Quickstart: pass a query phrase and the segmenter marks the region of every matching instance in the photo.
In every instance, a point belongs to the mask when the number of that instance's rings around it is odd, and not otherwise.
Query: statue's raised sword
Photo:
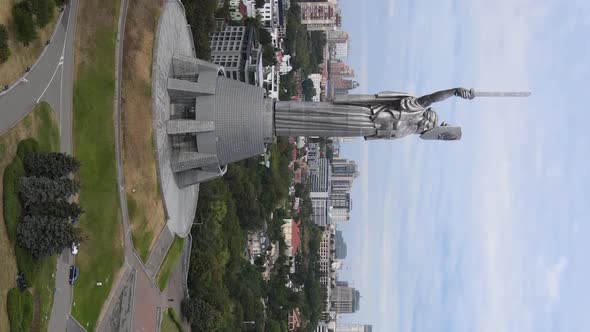
[[[531,95],[531,92],[497,92],[481,91],[477,91],[473,89],[470,89],[470,99],[473,99],[477,97],[527,97]]]

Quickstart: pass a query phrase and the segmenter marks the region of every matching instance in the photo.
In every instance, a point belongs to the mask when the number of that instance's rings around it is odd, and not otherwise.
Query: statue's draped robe
[[[414,133],[413,124],[420,118],[425,108],[418,103],[416,98],[405,93],[391,92],[385,92],[375,95],[352,95],[338,96],[333,103],[321,102],[304,103],[294,102],[275,102],[275,128],[277,136],[313,136],[336,137],[363,137],[367,139],[384,138],[388,139],[402,137]],[[400,131],[396,133],[398,126]]]

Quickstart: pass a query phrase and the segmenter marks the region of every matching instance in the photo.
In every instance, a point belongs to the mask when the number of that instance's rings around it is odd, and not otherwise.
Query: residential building
[[[300,234],[299,223],[293,219],[283,219],[284,223],[282,226],[283,235],[286,243],[286,248],[284,248],[284,252],[287,257],[294,257],[299,249],[300,243]]]
[[[341,26],[341,12],[336,4],[328,2],[300,2],[299,5],[301,9],[301,23],[307,26],[308,31],[329,31]]]
[[[336,327],[335,332],[372,332],[372,325],[353,323],[336,323]]]
[[[288,331],[293,331],[297,330],[301,327],[302,321],[300,312],[299,308],[295,308],[289,313],[288,318]]]
[[[232,26],[220,20],[217,24],[217,30],[210,34],[211,58],[211,62],[223,66],[227,77],[235,79],[253,85],[262,86],[263,82],[262,51],[262,47],[257,39],[256,33],[254,28],[250,26]]]
[[[315,95],[311,98],[313,102],[318,102],[320,101],[320,97],[322,93],[321,86],[322,79],[322,75],[317,73],[316,73],[308,75],[310,76],[307,77],[312,80],[315,91]]]

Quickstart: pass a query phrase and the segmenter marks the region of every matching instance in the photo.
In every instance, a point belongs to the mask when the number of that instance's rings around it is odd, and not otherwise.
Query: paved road
[[[43,56],[52,55],[53,64],[48,60],[40,59],[36,67],[31,71],[30,75],[43,74],[47,75],[53,71],[50,77],[40,78],[36,82],[32,76],[29,82],[22,82],[5,97],[16,97],[19,89],[29,88],[35,101],[44,100],[51,104],[57,115],[61,134],[61,151],[71,154],[73,150],[72,137],[73,72],[74,62],[74,45],[78,0],[71,0],[69,5],[66,9],[50,47]],[[74,264],[74,258],[70,253],[69,249],[65,249],[57,261],[56,272],[56,289],[48,331],[61,331],[72,330],[72,327],[78,327],[69,315],[73,296],[73,290],[68,281],[70,265]],[[50,48],[55,47],[59,52],[59,56]],[[44,85],[40,93],[32,93],[37,90]],[[4,102],[0,98],[0,105]],[[62,38],[59,33],[64,33]],[[62,45],[57,45],[60,40]]]
[[[72,5],[66,8],[60,18],[50,44],[46,48],[32,69],[7,91],[0,94],[0,135],[11,128],[30,112],[39,100],[48,100],[59,117],[60,128],[69,127],[71,132],[71,121],[66,120],[67,105],[62,106],[62,102],[69,97],[69,110],[71,110],[73,56],[73,46],[75,18],[77,2],[72,0]],[[63,139],[62,146],[71,144],[71,134]]]

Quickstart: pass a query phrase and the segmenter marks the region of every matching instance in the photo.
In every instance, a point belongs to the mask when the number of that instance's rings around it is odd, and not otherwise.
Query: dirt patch
[[[38,38],[26,47],[16,41],[15,32],[13,26],[12,9],[17,0],[0,0],[0,24],[4,24],[8,30],[9,38],[9,46],[11,54],[8,60],[4,63],[0,65],[0,87],[14,83],[19,78],[23,75],[26,67],[32,66],[40,55],[46,45],[46,41],[50,39],[55,29],[57,21],[60,15],[58,9],[56,8],[52,19],[45,28],[37,30]]]
[[[133,212],[130,216],[135,248],[140,252],[144,261],[160,230],[165,224],[163,209],[157,182],[156,163],[154,156],[152,140],[151,86],[152,51],[159,17],[162,4],[162,0],[138,0],[130,2],[128,11],[124,41],[122,92],[122,128],[123,158],[127,196],[134,207]]]

